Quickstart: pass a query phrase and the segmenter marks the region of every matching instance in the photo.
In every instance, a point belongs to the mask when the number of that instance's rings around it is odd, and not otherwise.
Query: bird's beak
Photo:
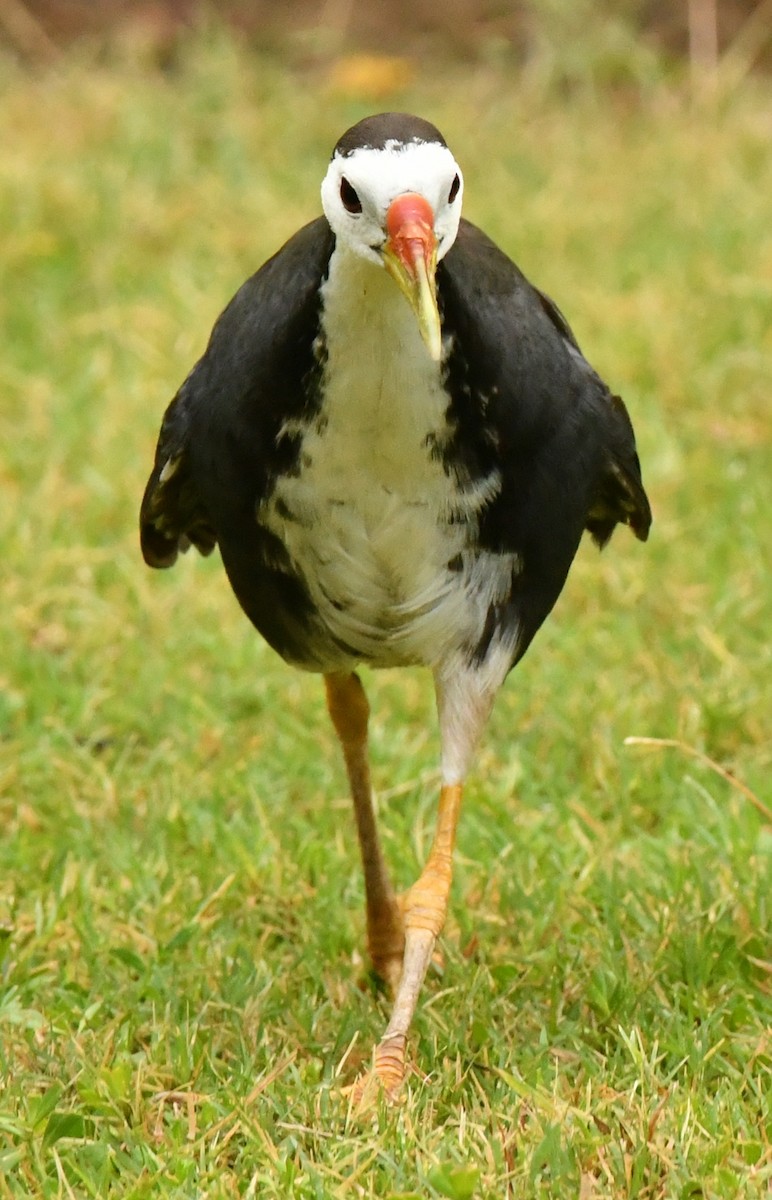
[[[385,267],[409,302],[417,318],[420,333],[432,359],[439,362],[441,355],[441,326],[437,302],[435,281],[437,241],[434,231],[434,216],[431,205],[417,193],[407,193],[397,197],[389,207],[386,218],[387,240],[382,251]]]

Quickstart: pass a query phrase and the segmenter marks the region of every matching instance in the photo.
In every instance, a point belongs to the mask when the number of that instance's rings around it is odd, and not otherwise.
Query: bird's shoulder
[[[623,400],[611,391],[585,357],[566,317],[553,299],[532,284],[516,264],[481,229],[463,219],[456,242],[443,261],[439,273],[445,328],[451,338],[448,368],[449,387],[455,396],[459,425],[464,425],[464,409],[471,410],[469,427],[477,423],[512,469],[512,478],[520,489],[528,477],[532,495],[542,490],[545,508],[555,500],[547,492],[575,495],[584,526],[601,546],[607,541],[617,523],[628,523],[638,537],[645,541],[652,518],[643,486],[632,424]],[[484,406],[484,422],[476,422],[480,404]]]
[[[518,265],[485,233],[469,221],[462,219],[455,243],[439,267],[440,284],[446,316],[464,339],[467,354],[475,346],[479,357],[488,363],[488,374],[505,374],[517,371],[539,384],[541,372],[549,371],[599,380],[584,357],[569,322],[554,300],[530,282]]]
[[[276,373],[297,363],[298,341],[305,343],[318,311],[320,286],[325,277],[334,245],[334,236],[325,218],[319,217],[301,228],[240,287],[215,324],[202,362],[206,369],[206,381],[215,386],[221,377],[225,377],[231,391],[241,383],[252,391],[256,382],[268,372]]]
[[[216,545],[220,500],[238,486],[250,487],[256,497],[266,486],[268,473],[267,448],[275,445],[281,425],[301,414],[314,390],[312,376],[320,369],[313,344],[318,321],[319,293],[335,240],[325,219],[318,218],[300,229],[239,288],[214,325],[205,352],[166,409],[159,435],[154,464],[141,504],[140,525],[142,551],[149,566],[170,566],[191,543],[205,555]],[[287,441],[288,454],[295,448]]]

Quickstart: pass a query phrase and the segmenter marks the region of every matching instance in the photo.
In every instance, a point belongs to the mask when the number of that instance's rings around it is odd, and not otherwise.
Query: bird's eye
[[[340,187],[340,197],[345,209],[350,213],[355,214],[362,212],[362,204],[356,191],[346,178],[342,177]]]
[[[452,204],[458,194],[460,187],[460,176],[456,174],[450,188],[448,199],[448,203]]]

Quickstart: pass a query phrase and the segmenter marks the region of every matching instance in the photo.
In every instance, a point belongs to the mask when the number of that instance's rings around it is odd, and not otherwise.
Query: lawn
[[[26,75],[3,63],[0,91],[0,220],[4,257],[0,309],[0,819],[0,1197],[275,1197],[766,1198],[772,1185],[770,587],[770,383],[772,372],[772,97],[768,80],[701,101],[673,82],[562,94],[494,63],[418,80],[380,102],[328,89],[317,75],[290,74],[217,38],[192,44],[173,73],[154,72],[128,56],[64,60],[55,72]],[[440,124],[465,169],[467,209],[562,306],[593,362],[629,403],[656,520],[646,547],[621,530],[602,557],[584,545],[557,609],[503,692],[467,792],[442,969],[429,980],[412,1035],[413,1073],[401,1104],[356,1118],[342,1096],[382,1029],[387,1011],[363,964],[363,891],[343,772],[317,678],[290,671],[255,636],[233,601],[218,562],[189,555],[172,573],[147,572],[137,550],[136,513],[163,407],[203,347],[213,320],[240,282],[317,208],[329,148],[347,125],[378,106],[417,110]],[[364,675],[374,712],[373,755],[386,848],[401,886],[414,879],[432,834],[438,745],[429,678],[416,671]]]

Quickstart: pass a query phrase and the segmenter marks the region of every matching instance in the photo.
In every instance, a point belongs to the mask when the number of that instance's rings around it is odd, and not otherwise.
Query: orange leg
[[[375,1049],[372,1070],[358,1080],[351,1090],[353,1102],[357,1105],[383,1090],[389,1099],[396,1099],[405,1075],[407,1036],[436,940],[445,922],[451,885],[452,859],[465,777],[497,691],[509,667],[509,658],[501,652],[481,667],[454,663],[434,671],[442,749],[441,760],[442,783],[436,829],[431,851],[419,879],[401,900],[405,932],[403,967],[388,1027]]]
[[[435,836],[425,867],[416,883],[397,901],[389,881],[377,839],[367,759],[367,700],[356,675],[326,675],[328,706],[344,750],[353,795],[365,872],[370,950],[376,969],[393,983],[396,992],[389,1024],[374,1053],[372,1070],[358,1079],[350,1090],[355,1106],[383,1090],[389,1099],[396,1099],[406,1072],[406,1039],[438,935],[446,919],[452,874],[452,862],[464,780],[497,691],[510,665],[510,658],[501,651],[482,666],[455,664],[434,671],[442,749],[441,761],[442,783]]]
[[[369,705],[357,674],[336,674],[325,675],[326,694],[328,710],[342,746],[353,802],[364,872],[366,899],[368,949],[374,970],[395,991],[401,975],[405,937],[401,908],[393,889],[380,845],[374,809],[368,757],[367,733]]]
[[[462,784],[445,784],[441,790],[437,826],[432,847],[422,874],[401,900],[405,930],[405,947],[402,973],[388,1026],[374,1053],[373,1071],[358,1080],[353,1089],[353,1102],[359,1104],[370,1091],[382,1087],[390,1099],[396,1098],[405,1075],[407,1034],[416,1008],[420,991],[433,953],[435,942],[445,922],[452,874],[452,859],[462,794]]]

